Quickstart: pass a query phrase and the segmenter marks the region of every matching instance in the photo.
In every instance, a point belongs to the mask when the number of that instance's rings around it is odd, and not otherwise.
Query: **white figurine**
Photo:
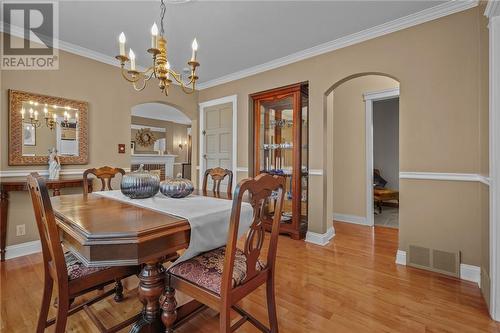
[[[49,167],[49,179],[53,180],[54,179],[59,179],[59,175],[61,168],[60,160],[58,154],[57,156],[57,152],[56,148],[53,148],[49,149],[49,163],[48,161]]]

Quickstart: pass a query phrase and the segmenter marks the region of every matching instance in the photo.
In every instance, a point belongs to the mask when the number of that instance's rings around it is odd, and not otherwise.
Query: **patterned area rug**
[[[374,217],[374,221],[375,225],[394,228],[398,228],[399,226],[399,210],[398,208],[382,206],[382,212],[381,214],[375,213]]]

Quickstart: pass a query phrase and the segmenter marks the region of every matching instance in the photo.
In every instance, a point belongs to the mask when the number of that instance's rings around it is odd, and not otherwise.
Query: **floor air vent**
[[[408,252],[408,260],[407,265],[428,270],[456,277],[459,277],[460,257],[459,252],[449,252],[412,245],[410,245]]]

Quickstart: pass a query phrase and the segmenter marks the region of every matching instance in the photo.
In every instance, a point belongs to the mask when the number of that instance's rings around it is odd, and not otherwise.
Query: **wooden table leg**
[[[4,190],[0,189],[0,256],[1,262],[5,261],[6,247],[7,226],[8,208],[9,203],[8,198],[8,192]]]
[[[169,286],[167,286],[165,293],[162,300],[162,309],[163,311],[161,317],[162,321],[165,326],[165,333],[174,333],[174,325],[177,319],[177,302],[175,296],[175,289]]]
[[[165,276],[164,268],[159,261],[147,262],[139,275],[140,282],[138,291],[140,301],[144,304],[144,308],[142,318],[133,325],[129,333],[161,332],[163,329],[163,325],[160,319],[160,305],[159,300],[165,288],[164,282]]]

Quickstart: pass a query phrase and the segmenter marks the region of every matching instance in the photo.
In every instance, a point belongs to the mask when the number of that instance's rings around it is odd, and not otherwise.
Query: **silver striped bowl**
[[[121,192],[126,196],[132,199],[142,199],[151,197],[157,194],[159,190],[160,186],[160,180],[158,176],[147,171],[143,170],[143,164],[137,171],[126,173],[123,177],[121,183]]]
[[[160,192],[164,195],[168,197],[175,198],[181,198],[185,197],[189,195],[193,192],[194,188],[193,184],[190,180],[181,178],[168,178],[160,183]]]

